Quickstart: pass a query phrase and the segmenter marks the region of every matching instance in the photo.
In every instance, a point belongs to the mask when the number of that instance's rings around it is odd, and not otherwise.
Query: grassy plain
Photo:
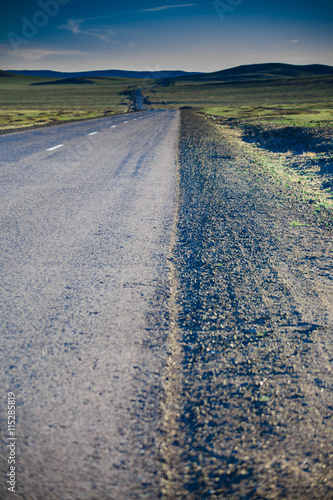
[[[178,81],[172,86],[151,89],[148,94],[154,107],[170,107],[177,108],[189,106],[196,110],[212,115],[238,118],[255,122],[268,121],[295,126],[333,126],[333,76],[327,76],[323,77],[316,77],[250,81],[246,82],[215,82],[205,83],[182,80]]]
[[[253,123],[267,121],[282,125],[305,127],[333,126],[333,102],[331,103],[303,104],[287,104],[272,106],[244,106],[236,108],[228,107],[220,107],[204,108],[202,111],[207,114],[217,116],[233,117],[238,119],[251,121]]]
[[[55,79],[17,75],[8,77],[8,73],[0,72],[0,130],[21,128],[111,115],[125,113],[129,108],[121,94],[127,87],[136,85],[144,88],[148,100],[154,108],[179,108],[188,106],[205,114],[233,118],[252,123],[272,121],[277,124],[295,126],[333,126],[333,76],[256,80],[227,82],[223,81],[209,82],[186,79],[173,80],[169,86],[158,85],[152,80],[143,80],[116,78],[88,78],[93,83],[83,84],[49,84]]]
[[[148,100],[154,108],[175,108],[190,107],[202,113],[209,115],[238,119],[243,123],[259,124],[264,122],[282,126],[311,127],[333,126],[333,76],[310,77],[227,82],[223,81],[209,82],[186,79],[173,80],[171,85],[166,86],[156,85],[153,80],[144,80],[116,78],[90,78],[88,84],[50,84],[55,79],[17,75],[13,76],[0,71],[0,130],[9,130],[112,115],[124,113],[128,110],[128,104],[121,93],[127,88],[136,85],[144,88]]]
[[[159,107],[163,101],[163,106],[178,107],[189,107],[201,114],[205,115],[223,134],[227,134],[234,142],[234,146],[242,149],[247,156],[250,164],[254,164],[270,172],[272,182],[281,183],[297,192],[297,197],[311,204],[315,212],[324,213],[325,209],[332,210],[333,177],[333,150],[331,130],[333,126],[333,76],[311,76],[306,78],[291,78],[236,82],[196,82],[191,79],[177,80],[173,86],[155,88],[148,92],[154,107]]]
[[[120,93],[126,89],[129,85],[133,85],[133,79],[111,78],[88,78],[93,83],[83,84],[48,84],[55,79],[17,75],[13,76],[6,76],[2,73],[0,77],[0,131],[25,128],[37,125],[44,125],[98,117],[124,113],[128,110],[128,105],[122,102],[124,98]]]

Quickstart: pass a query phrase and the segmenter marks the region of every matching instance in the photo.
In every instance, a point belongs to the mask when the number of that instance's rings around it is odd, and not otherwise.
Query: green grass
[[[306,226],[306,225],[307,224],[303,223],[297,221],[293,221],[290,225],[295,227]]]
[[[110,116],[114,114],[113,110],[103,112],[102,114],[99,110],[94,111],[74,110],[43,110],[45,111],[31,110],[20,110],[20,112],[14,110],[0,111],[0,129],[28,128],[37,125],[54,124],[69,121],[73,121],[85,119],[96,118],[102,116]]]
[[[333,76],[325,76],[324,77],[294,78],[283,80],[250,81],[239,83],[212,83],[206,84],[191,82],[187,83],[183,81],[176,82],[174,86],[151,89],[148,94],[155,107],[170,107],[179,108],[185,106],[190,106],[198,111],[212,115],[223,116],[256,122],[271,120],[275,122],[292,126],[333,126]]]
[[[271,120],[275,122],[292,126],[333,126],[333,76],[251,81],[227,83],[215,82],[206,83],[180,80],[168,87],[156,86],[153,80],[148,81],[118,78],[89,78],[95,84],[33,85],[34,83],[49,82],[55,79],[19,75],[11,76],[0,76],[0,129],[30,127],[36,124],[51,123],[125,113],[128,109],[127,104],[122,104],[123,96],[118,94],[130,86],[137,85],[146,89],[146,94],[154,108],[178,108],[189,106],[201,112],[213,115],[237,118],[254,122]]]
[[[303,157],[307,157],[311,160],[318,155],[305,152],[300,155],[296,155],[271,151],[268,149],[260,147],[257,144],[244,141],[241,128],[235,127],[231,127],[227,124],[216,119],[212,116],[207,116],[206,119],[211,121],[215,126],[217,131],[227,138],[231,145],[235,145],[243,151],[244,155],[249,160],[248,167],[258,169],[267,175],[274,184],[285,186],[294,193],[298,200],[307,204],[311,202],[314,212],[319,214],[333,209],[333,202],[331,189],[322,189],[322,182],[326,179],[321,172],[320,166],[313,165],[314,172],[309,172],[297,168],[293,168],[293,162],[296,156]],[[290,221],[289,224],[294,227],[298,227],[305,224],[298,221]]]
[[[302,104],[267,106],[222,107],[203,108],[202,112],[209,115],[222,116],[227,118],[231,117],[243,120],[250,121],[254,123],[265,121],[269,121],[281,125],[291,126],[312,127],[333,126],[333,104],[327,103],[307,104],[302,102]]]
[[[124,96],[118,94],[130,86],[135,84],[137,80],[117,78],[89,78],[94,84],[81,85],[77,84],[53,85],[32,85],[36,83],[55,81],[53,78],[46,78],[16,75],[9,77],[0,76],[0,130],[31,127],[35,125],[40,125],[64,122],[70,120],[78,120],[124,113],[128,110],[127,100],[122,104]]]

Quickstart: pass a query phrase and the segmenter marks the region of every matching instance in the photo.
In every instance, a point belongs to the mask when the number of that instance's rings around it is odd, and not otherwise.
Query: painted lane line
[[[113,125],[109,128],[116,128],[116,125]]]
[[[65,146],[62,144],[55,146],[47,149],[47,151],[52,151],[59,148]]]
[[[91,136],[96,134],[99,132],[91,132],[93,133],[89,133],[88,136]]]
[[[124,123],[128,123],[128,121],[124,121]]]

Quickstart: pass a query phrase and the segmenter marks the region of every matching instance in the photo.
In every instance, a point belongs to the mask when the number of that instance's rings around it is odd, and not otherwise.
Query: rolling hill
[[[45,70],[9,70],[5,72],[1,71],[0,76],[8,76],[12,74],[37,77],[56,78],[60,82],[61,79],[68,79],[91,78],[95,77],[104,78],[126,78],[149,79],[156,79],[167,80],[171,82],[175,82],[179,81],[204,83],[213,82],[236,82],[258,80],[313,77],[333,75],[333,66],[316,64],[310,65],[294,65],[279,63],[267,63],[265,64],[258,64],[244,65],[214,72],[207,73],[176,71],[154,71],[150,72],[144,71],[102,70],[83,72],[76,72],[70,73]]]
[[[85,78],[90,77],[100,77],[123,78],[153,79],[160,79],[189,76],[197,74],[201,74],[174,70],[152,71],[137,71],[115,70],[100,70],[84,72],[61,72],[45,70],[8,70],[8,73],[40,77],[48,77],[60,79],[63,78],[76,78],[81,77]]]
[[[204,82],[236,82],[254,80],[281,79],[288,78],[303,78],[311,76],[326,76],[333,75],[333,67],[329,66],[316,64],[310,65],[293,65],[278,63],[269,63],[265,64],[260,64],[244,65],[228,69],[215,72],[196,75],[190,75],[183,77],[182,76],[169,79],[171,81],[189,81],[206,83]]]
[[[56,80],[31,83],[32,86],[49,85],[61,85],[68,84],[66,85],[79,84],[95,84],[95,81],[85,78],[75,77],[77,78],[64,78]]]
[[[9,77],[14,76],[14,75],[6,71],[0,70],[0,77]]]

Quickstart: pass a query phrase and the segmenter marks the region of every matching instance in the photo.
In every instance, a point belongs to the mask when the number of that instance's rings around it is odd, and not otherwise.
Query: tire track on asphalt
[[[1,136],[3,168],[1,217],[3,265],[1,275],[3,297],[0,317],[4,331],[1,352],[3,362],[2,385],[16,391],[18,414],[17,433],[19,445],[17,498],[33,500],[139,498],[158,498],[159,491],[157,451],[159,408],[161,393],[161,372],[165,357],[164,339],[167,327],[164,314],[170,229],[174,212],[175,184],[175,157],[178,135],[178,111],[168,111],[110,131],[104,130],[92,140],[82,154],[70,153],[74,146],[79,153],[87,139],[76,133],[86,128],[75,125],[66,147],[48,155],[42,147],[37,154],[33,133],[19,133],[12,137]],[[2,487],[8,470],[2,448],[0,456]],[[15,162],[14,139],[23,141]],[[122,170],[117,174],[117,169],[129,150],[133,156],[124,162]],[[59,127],[54,127],[54,145],[59,142]],[[35,152],[21,159],[24,151]],[[152,135],[163,139],[146,141]],[[6,420],[1,407],[1,420]],[[138,170],[136,161],[141,156]]]

